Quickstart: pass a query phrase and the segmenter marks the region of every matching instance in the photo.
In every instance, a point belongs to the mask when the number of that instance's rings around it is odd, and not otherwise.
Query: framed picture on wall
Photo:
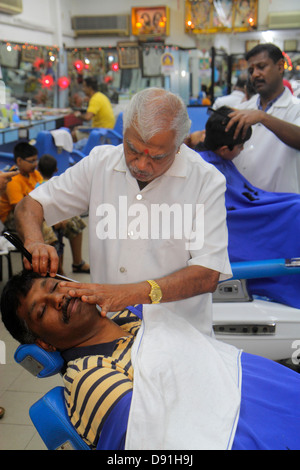
[[[140,51],[139,46],[137,42],[118,42],[117,45],[118,56],[119,66],[120,69],[128,69],[139,68],[140,64]]]
[[[164,43],[158,42],[160,43],[151,42],[142,44],[142,77],[157,77],[162,76],[161,65],[161,59],[164,52]]]
[[[258,0],[235,0],[234,4],[233,17],[233,26],[234,26],[233,30],[239,32],[248,31],[257,26],[257,18]]]
[[[132,8],[131,18],[132,20],[132,34],[138,36],[142,37],[165,36],[169,35],[169,8],[166,6],[159,6],[155,7],[138,7]]]
[[[248,52],[252,49],[261,42],[258,40],[249,40],[245,42],[245,48],[246,52]]]

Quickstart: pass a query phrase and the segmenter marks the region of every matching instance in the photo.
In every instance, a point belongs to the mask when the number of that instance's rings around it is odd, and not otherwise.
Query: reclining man
[[[271,361],[244,353],[229,345],[221,343],[200,333],[184,319],[174,315],[161,305],[147,305],[132,307],[118,313],[111,319],[100,315],[95,305],[83,303],[79,298],[72,298],[56,278],[43,277],[31,271],[24,271],[10,279],[4,288],[1,299],[2,319],[7,329],[20,343],[35,343],[49,351],[59,350],[67,363],[64,379],[66,404],[71,421],[77,431],[92,448],[103,449],[245,449],[300,449],[300,374]],[[122,411],[117,413],[116,422],[112,424],[110,417],[124,397],[128,398]],[[107,422],[114,426],[114,433],[105,434]],[[191,359],[196,357],[197,367]]]

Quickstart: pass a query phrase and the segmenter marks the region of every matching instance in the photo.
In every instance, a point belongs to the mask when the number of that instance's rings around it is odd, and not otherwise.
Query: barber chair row
[[[83,128],[90,133],[82,152],[72,148],[72,143],[68,142],[69,146],[58,145],[55,139],[55,131],[40,131],[37,136],[36,143],[34,144],[38,151],[38,156],[40,157],[45,154],[49,154],[56,158],[58,167],[57,175],[61,174],[68,168],[76,163],[89,154],[90,152],[95,146],[104,144],[119,145],[123,141],[122,132],[122,125],[123,113],[120,113],[117,119],[114,129],[96,128]],[[0,169],[7,169],[14,164],[13,153],[0,152]],[[65,132],[68,139],[71,140],[70,130],[66,128],[61,128],[59,132]]]

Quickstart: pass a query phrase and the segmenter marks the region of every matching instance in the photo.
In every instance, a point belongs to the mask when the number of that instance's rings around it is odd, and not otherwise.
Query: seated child
[[[63,250],[64,246],[63,241],[63,236],[69,239],[73,260],[72,268],[74,273],[90,273],[89,265],[82,260],[81,247],[82,249],[82,232],[86,225],[80,216],[76,216],[59,223],[52,227],[57,238],[57,242],[54,244],[59,256],[59,264],[58,273],[63,275]],[[38,165],[38,169],[42,176],[44,182],[50,179],[57,171],[57,161],[52,155],[46,154],[39,159]]]

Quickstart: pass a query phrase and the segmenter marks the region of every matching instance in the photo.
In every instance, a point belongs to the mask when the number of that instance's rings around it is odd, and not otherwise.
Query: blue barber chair
[[[96,146],[101,145],[114,145],[116,146],[122,143],[123,139],[122,135],[113,129],[95,128],[90,131],[89,136],[87,141],[85,145],[82,150],[83,155],[88,155],[92,149]]]
[[[49,450],[90,450],[90,448],[76,432],[68,416],[64,398],[64,388],[59,386],[51,390],[32,406],[29,411],[30,417],[39,434]],[[226,303],[239,305],[239,322],[243,323],[243,307],[246,301],[254,305],[253,299],[247,293],[247,279],[263,277],[300,274],[300,259],[289,260],[279,259],[274,260],[232,263],[233,278],[219,283],[215,296],[215,301],[223,308]],[[20,345],[15,352],[15,360],[35,376],[40,378],[48,377],[61,372],[64,362],[59,352],[47,352],[36,345]],[[115,442],[124,444],[124,440],[115,437],[122,425],[124,436],[125,434],[131,399],[131,394],[126,394],[114,409],[103,428],[97,449],[109,450],[123,448],[115,446]],[[221,316],[222,330],[218,324],[215,330],[217,339],[234,344],[230,335],[231,325],[224,337],[220,338],[218,334],[224,332],[224,320]],[[260,330],[266,326],[260,321],[256,311],[256,325],[252,324],[251,328],[256,327],[257,331],[254,336],[260,338],[260,342],[268,344],[264,336],[260,336]],[[292,333],[295,339],[299,338],[298,331],[293,327]],[[245,320],[244,328],[249,327],[249,319]],[[300,326],[300,311],[299,311],[298,330]],[[297,310],[287,307],[287,310]],[[255,353],[263,355],[260,351]],[[273,336],[267,337],[272,340]]]
[[[82,159],[85,155],[81,152],[77,150],[73,150],[71,153],[62,148],[56,146],[52,135],[50,131],[40,131],[37,136],[35,147],[37,148],[39,158],[45,154],[49,154],[56,158],[58,171],[57,171],[56,175],[63,173],[67,169]]]

